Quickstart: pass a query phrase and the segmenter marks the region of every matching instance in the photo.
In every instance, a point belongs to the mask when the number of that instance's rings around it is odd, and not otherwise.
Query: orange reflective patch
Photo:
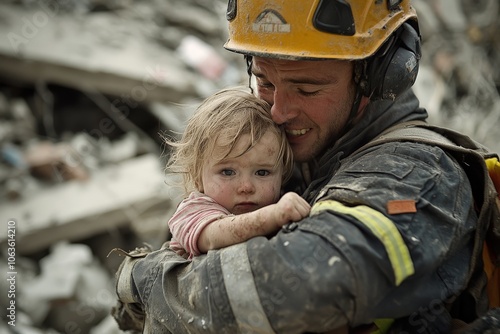
[[[387,210],[388,214],[394,215],[396,214],[413,213],[417,212],[416,208],[416,204],[415,200],[392,200],[387,202]]]

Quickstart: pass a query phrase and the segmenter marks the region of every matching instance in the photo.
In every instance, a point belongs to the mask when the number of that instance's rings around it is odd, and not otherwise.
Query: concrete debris
[[[66,181],[39,188],[31,193],[23,195],[22,200],[0,202],[0,220],[6,222],[10,219],[18,220],[16,249],[19,254],[31,254],[42,251],[60,239],[75,241],[125,226],[136,229],[141,233],[141,225],[148,226],[142,221],[156,215],[161,218],[161,222],[155,226],[157,231],[151,236],[167,238],[166,218],[170,210],[175,207],[176,193],[167,185],[172,183],[169,177],[164,174],[157,155],[149,154],[130,159],[118,164],[111,164],[91,172],[87,181],[74,180]],[[1,246],[5,248],[6,237],[2,234]]]
[[[70,244],[66,242],[58,242],[50,248],[50,253],[39,261],[40,274],[19,272],[17,277],[22,278],[18,283],[19,287],[17,298],[20,308],[30,316],[18,321],[16,328],[27,328],[21,333],[27,333],[29,328],[42,328],[46,326],[60,333],[67,333],[78,330],[83,333],[87,333],[109,314],[109,310],[114,304],[114,288],[108,272],[93,255],[91,250],[87,245],[79,244]]]
[[[107,255],[112,248],[132,249],[144,242],[157,248],[170,237],[166,222],[183,195],[175,186],[176,176],[165,173],[164,168],[169,152],[163,141],[164,136],[175,137],[181,134],[187,120],[202,99],[223,87],[248,83],[243,56],[225,51],[222,46],[227,39],[226,0],[7,0],[0,4],[0,223],[15,225],[16,315],[16,333],[119,333],[117,325],[108,314],[113,302],[113,275],[122,259]],[[412,0],[419,15],[424,54],[414,89],[433,122],[462,131],[500,153],[500,133],[497,129],[500,119],[500,45],[498,0]],[[0,270],[8,272],[7,236],[0,232]],[[0,333],[15,333],[8,324],[0,322]],[[2,295],[0,307],[8,312],[9,302]],[[2,280],[0,284],[1,291],[7,291],[9,282]]]
[[[96,326],[91,329],[89,333],[92,334],[119,334],[124,332],[122,331],[117,327],[115,319],[110,315],[109,315],[104,319]]]
[[[190,66],[197,70],[199,73],[212,80],[218,80],[222,75],[225,70],[227,65],[221,56],[218,55],[211,46],[195,36],[190,35],[183,38],[177,50],[179,57],[185,61]]]
[[[26,149],[24,162],[28,164],[28,165],[32,174],[36,177],[45,180],[56,180],[60,179],[67,180],[86,180],[89,176],[87,170],[82,167],[82,162],[80,156],[74,151],[70,145],[63,143],[54,144],[47,141],[43,141]]]
[[[498,0],[484,0],[480,1],[414,0],[413,4],[419,14],[423,46],[423,57],[415,86],[415,90],[423,106],[429,110],[430,121],[465,133],[482,143],[493,151],[500,152],[500,133],[497,128],[500,120],[500,98],[499,94],[500,80],[500,45],[499,24],[500,6]]]

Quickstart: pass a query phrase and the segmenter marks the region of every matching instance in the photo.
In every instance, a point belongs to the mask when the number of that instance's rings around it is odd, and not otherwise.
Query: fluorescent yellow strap
[[[495,157],[494,158],[490,158],[485,160],[490,176],[500,197],[500,164],[499,160]]]
[[[355,218],[369,228],[374,235],[382,242],[386,250],[394,272],[396,286],[400,285],[404,279],[414,274],[414,266],[408,249],[394,223],[383,214],[367,206],[361,205],[353,207],[346,206],[339,202],[332,200],[327,200],[316,203],[311,210],[311,215],[327,210],[349,215]]]

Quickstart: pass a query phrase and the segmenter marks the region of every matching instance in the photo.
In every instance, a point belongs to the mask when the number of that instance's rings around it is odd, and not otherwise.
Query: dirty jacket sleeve
[[[310,217],[289,225],[272,238],[258,237],[243,243],[197,257],[190,262],[165,249],[152,253],[136,262],[132,271],[131,280],[135,301],[142,304],[146,313],[146,333],[292,333],[321,332],[348,324],[352,326],[370,323],[377,318],[405,318],[425,310],[434,311],[462,289],[468,269],[476,218],[473,208],[470,186],[464,173],[455,161],[438,148],[414,143],[388,143],[345,161],[317,195]],[[429,325],[414,317],[414,327],[417,331]],[[388,203],[406,203],[398,212],[388,208]]]

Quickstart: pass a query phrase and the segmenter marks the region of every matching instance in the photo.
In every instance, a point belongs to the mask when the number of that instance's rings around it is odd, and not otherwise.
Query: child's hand
[[[281,197],[279,201],[275,204],[273,209],[274,217],[275,221],[280,227],[292,221],[298,221],[308,216],[311,208],[309,204],[301,197],[296,193],[292,192],[288,192]]]

